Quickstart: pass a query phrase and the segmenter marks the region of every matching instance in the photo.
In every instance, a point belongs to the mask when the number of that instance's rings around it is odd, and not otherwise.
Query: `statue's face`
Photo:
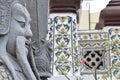
[[[31,38],[32,36],[32,32],[30,28],[30,22],[31,20],[30,15],[26,8],[20,4],[18,3],[17,3],[13,6],[12,11],[12,16],[11,23],[10,32],[8,33],[9,35],[9,39],[7,45],[7,51],[12,54],[15,55],[16,45],[16,40],[17,36],[23,36],[27,39]]]

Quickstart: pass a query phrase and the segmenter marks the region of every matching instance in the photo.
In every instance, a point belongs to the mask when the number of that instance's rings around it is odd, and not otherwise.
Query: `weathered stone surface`
[[[6,76],[7,77],[10,77],[6,74],[9,72],[5,70],[9,70],[11,75],[14,78],[11,80],[37,80],[35,75],[33,71],[32,70],[31,65],[28,60],[29,53],[28,48],[30,46],[26,46],[26,41],[29,41],[32,36],[32,32],[30,28],[30,22],[31,20],[30,15],[26,8],[17,0],[0,0],[0,13],[1,11],[0,18],[0,30],[0,58],[2,62],[2,64],[6,66],[7,67],[2,66],[4,67],[3,72],[1,72],[1,76],[5,79],[2,80],[7,80]],[[9,8],[8,6],[9,4]]]
[[[49,44],[46,40],[45,41],[46,37],[48,30],[48,12],[49,4],[49,0],[36,0],[29,2],[28,0],[27,3],[27,7],[31,15],[32,19],[32,24],[31,22],[32,27],[33,35],[34,33],[33,40],[35,41],[35,45],[37,48],[37,52],[35,54],[35,58],[36,66],[38,70],[39,74],[40,77],[44,77],[46,79],[48,77],[50,77],[50,59],[51,61],[50,57],[51,59],[50,54],[51,50],[49,50],[50,46],[49,48]],[[44,41],[42,41],[43,39]],[[29,5],[30,4],[32,5]]]
[[[12,76],[14,80],[40,80],[40,78],[38,78],[38,75],[43,78],[44,76],[45,78],[45,79],[50,76],[50,65],[51,55],[50,57],[51,50],[48,42],[41,41],[41,40],[45,40],[47,32],[47,19],[48,19],[46,15],[48,15],[48,4],[49,0],[43,0],[25,1],[29,4],[29,8],[27,4],[27,6],[29,10],[32,15],[32,23],[31,23],[33,27],[32,26],[33,33],[34,35],[32,39],[36,42],[34,46],[38,47],[38,53],[34,53],[36,54],[31,56],[33,57],[35,56],[36,65],[34,62],[34,60],[35,59],[31,58],[29,59],[34,59],[32,60],[29,61],[33,63],[32,64],[28,62],[28,57],[30,54],[28,53],[32,50],[27,50],[26,45],[26,40],[30,39],[32,37],[32,33],[30,27],[30,23],[31,19],[29,13],[25,7],[22,5],[25,5],[24,0],[0,0],[0,35],[4,35],[5,36],[0,36],[0,52],[1,50],[0,56],[0,60],[1,58],[4,63],[3,64],[7,66],[7,69],[5,70],[9,70],[11,74],[11,78]],[[0,74],[3,74],[4,80],[7,76],[4,72],[6,72],[8,72],[3,69],[1,70],[5,71]],[[39,74],[36,72],[38,71],[34,69],[37,68],[39,73]],[[34,7],[31,7],[32,4],[34,4]],[[38,61],[36,60],[39,59],[43,61]],[[21,1],[22,4],[20,4],[20,2],[17,1]],[[39,57],[39,58],[36,59],[36,56]],[[45,71],[41,69],[44,68],[45,70]],[[4,56],[4,57],[2,56],[3,54]],[[36,55],[41,55],[39,56]],[[41,12],[42,10],[42,14]],[[35,11],[32,11],[33,10]],[[41,65],[38,65],[39,64]],[[45,64],[47,65],[44,65]],[[37,79],[36,78],[37,76]]]
[[[51,76],[50,71],[50,65],[51,57],[52,49],[50,47],[50,42],[45,40],[41,40],[42,44],[40,49],[38,50],[36,55],[35,56],[35,60],[36,66],[38,70],[40,77],[50,77]]]
[[[0,67],[0,80],[13,80],[13,79],[9,71],[6,67],[5,65],[1,64]]]
[[[11,12],[9,6],[10,8],[10,4],[11,0],[5,0],[7,1],[1,0],[0,1],[0,34],[3,35],[7,33],[8,33],[10,24],[10,18],[11,18],[10,14]]]

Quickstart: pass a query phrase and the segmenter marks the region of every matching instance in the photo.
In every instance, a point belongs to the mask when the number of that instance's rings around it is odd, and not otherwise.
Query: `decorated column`
[[[57,76],[58,75],[71,75],[76,72],[78,71],[75,65],[75,59],[77,52],[77,23],[78,25],[77,20],[77,12],[80,6],[80,0],[50,0],[50,7],[49,24],[49,40],[53,41],[52,42],[53,51],[52,58],[52,63],[51,70],[53,74],[53,75]]]
[[[98,24],[96,25],[96,29],[102,29],[108,32],[109,36],[109,42],[112,42],[110,43],[115,45],[112,45],[110,51],[111,49],[110,54],[110,59],[111,63],[110,70],[111,74],[110,76],[111,80],[119,80],[120,78],[120,52],[119,54],[120,50],[119,52],[120,48],[120,0],[111,0],[107,6],[105,6],[107,7],[103,9],[100,14],[100,18],[98,19],[100,19]]]

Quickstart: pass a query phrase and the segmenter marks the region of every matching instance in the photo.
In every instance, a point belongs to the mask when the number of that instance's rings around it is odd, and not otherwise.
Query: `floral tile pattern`
[[[96,32],[92,32],[92,31],[88,32],[88,31],[86,31],[86,34],[84,30],[84,34],[83,31],[80,31],[80,33],[78,32],[78,38],[79,38],[79,41],[89,41],[89,40],[108,40],[108,34],[105,33],[105,32],[102,31],[101,33],[99,33],[100,31],[97,30]],[[102,32],[103,32],[103,33]]]
[[[66,15],[65,17],[65,15],[61,13],[60,15],[58,14],[50,15],[49,22],[49,40],[53,41],[52,42],[53,51],[54,51],[52,55],[53,62],[52,60],[53,65],[51,67],[53,75],[64,75],[62,74],[70,75],[74,72],[77,71],[74,64],[74,57],[73,57],[77,52],[77,28],[76,19],[76,15],[72,14],[68,14],[69,16]]]
[[[107,69],[109,65],[108,63],[109,61],[109,57],[108,59],[109,53],[107,53],[103,52],[103,48],[100,46],[103,44],[105,44],[106,40],[107,42],[109,37],[107,32],[101,30],[97,31],[99,30],[95,30],[93,31],[80,31],[78,32],[78,36],[79,40],[78,38],[79,49],[78,50],[80,51],[78,51],[80,55],[79,57],[82,58],[84,58],[85,62],[82,66],[81,64],[80,71],[81,76],[89,74],[89,75],[92,74],[92,69],[97,68],[97,70],[99,74],[104,73],[104,74],[108,72],[108,69]]]
[[[120,54],[119,54],[118,54],[112,49],[116,47],[117,45],[119,49],[120,50],[120,30],[119,26],[117,27],[106,27],[102,30],[83,31],[77,31],[76,15],[75,14],[71,14],[55,13],[54,14],[50,14],[50,16],[48,26],[48,39],[52,42],[51,45],[53,48],[51,67],[51,71],[53,75],[71,75],[76,74],[80,75],[83,80],[89,80],[89,77],[91,77],[91,79],[94,79],[92,75],[92,69],[97,68],[97,73],[99,73],[97,78],[99,79],[97,80],[106,80],[104,79],[111,80],[119,80],[120,78]],[[104,49],[101,45],[106,44],[106,42],[109,42],[113,40],[117,40],[119,44],[115,44],[115,46],[104,48],[106,49],[108,50],[107,52],[103,52]],[[82,62],[84,64],[81,64]],[[81,60],[81,63],[80,62]],[[85,77],[86,76],[88,77]]]
[[[119,80],[120,78],[120,54],[116,54],[116,52],[112,50],[111,51],[111,57],[110,55],[111,59],[111,67],[112,79],[115,80]],[[116,46],[117,45],[120,50],[120,43],[119,45],[120,39],[120,27],[111,27],[107,29],[110,37],[109,38],[110,42],[112,40],[118,40],[118,44],[116,44],[113,46],[112,47],[113,50],[114,46]]]

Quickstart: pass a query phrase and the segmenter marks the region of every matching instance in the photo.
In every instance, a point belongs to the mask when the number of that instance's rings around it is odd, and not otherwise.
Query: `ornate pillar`
[[[100,19],[98,24],[97,22],[96,29],[102,29],[108,32],[109,36],[109,39],[111,42],[116,40],[119,42],[113,45],[115,46],[110,47],[113,49],[110,51],[110,56],[111,64],[110,69],[111,73],[110,78],[111,76],[111,80],[116,80],[120,79],[120,70],[119,66],[120,60],[120,54],[116,51],[114,51],[115,47],[119,48],[120,46],[119,47],[120,37],[120,0],[111,0],[107,6],[105,6],[107,7],[103,9],[100,14]]]
[[[107,26],[103,28],[103,30],[108,32],[109,38],[109,44],[110,42],[112,46],[110,48],[110,52],[109,50],[110,54],[110,64],[111,64],[109,69],[111,74],[110,75],[111,80],[119,80],[120,78],[120,66],[119,68],[120,62],[120,51],[119,53],[120,47],[120,42],[119,44],[120,40],[120,26]]]
[[[51,69],[54,76],[66,74],[67,75],[71,75],[77,71],[78,71],[75,64],[75,59],[77,52],[77,20],[78,22],[77,17],[78,17],[77,12],[80,7],[80,0],[50,0],[50,7],[49,24],[49,40],[53,41],[52,42],[53,50],[52,59],[53,57],[52,61],[53,65],[52,63]]]

